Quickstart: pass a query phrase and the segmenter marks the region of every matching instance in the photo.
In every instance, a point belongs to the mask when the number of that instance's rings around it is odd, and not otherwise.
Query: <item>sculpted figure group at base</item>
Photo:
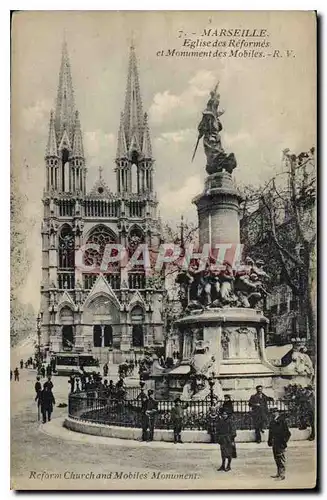
[[[197,263],[193,263],[190,267],[188,271],[184,271],[178,274],[176,282],[180,285],[181,291],[181,298],[183,309],[197,309],[223,307],[235,307],[256,308],[261,300],[268,294],[264,286],[264,282],[268,281],[268,275],[263,269],[264,262],[261,260],[254,262],[250,257],[246,257],[245,265],[238,270],[234,270],[229,262],[225,261],[223,269],[217,272],[210,270],[209,266],[203,271],[198,269]]]
[[[219,83],[218,83],[210,94],[206,109],[202,113],[202,119],[198,126],[198,131],[199,133],[192,160],[193,160],[200,140],[203,137],[204,150],[207,158],[206,170],[208,174],[212,174],[225,170],[231,173],[236,166],[236,161],[234,153],[226,154],[221,143],[220,133],[223,127],[219,118],[224,112],[224,110],[219,110],[220,96],[217,91]]]

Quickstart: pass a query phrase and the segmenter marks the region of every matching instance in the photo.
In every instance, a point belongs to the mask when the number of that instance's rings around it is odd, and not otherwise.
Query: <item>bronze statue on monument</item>
[[[202,118],[198,126],[198,130],[199,134],[192,158],[192,162],[197,150],[200,139],[203,137],[204,150],[207,158],[206,172],[210,175],[224,170],[231,173],[237,165],[234,153],[227,154],[222,147],[220,133],[223,128],[219,118],[224,112],[224,110],[219,110],[220,96],[217,91],[218,90],[219,82],[218,82],[213,91],[210,92],[210,97],[207,103],[207,107],[202,113]]]

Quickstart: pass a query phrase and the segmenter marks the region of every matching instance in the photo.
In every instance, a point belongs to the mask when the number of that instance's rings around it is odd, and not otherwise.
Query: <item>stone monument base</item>
[[[213,390],[216,397],[222,399],[224,394],[228,394],[235,400],[248,400],[255,391],[256,386],[262,384],[265,394],[279,400],[284,394],[284,388],[292,382],[295,374],[286,372],[283,368],[272,365],[267,359],[265,349],[265,328],[268,321],[260,310],[248,308],[227,308],[206,309],[194,312],[176,322],[179,330],[180,351],[183,355],[181,363],[170,370],[151,377],[156,391],[156,398],[161,399],[174,399],[179,396],[186,400],[193,399],[207,399],[210,394],[208,378],[214,381]],[[190,382],[195,375],[200,381],[198,390],[194,393],[194,385]],[[310,383],[308,378],[305,384],[303,379],[303,385]]]

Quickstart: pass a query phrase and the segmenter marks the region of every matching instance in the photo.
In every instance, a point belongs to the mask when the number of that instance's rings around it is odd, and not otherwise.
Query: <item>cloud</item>
[[[39,100],[34,104],[28,107],[22,109],[22,125],[25,130],[29,132],[37,129],[42,126],[43,129],[45,122],[49,121],[52,102],[45,100]]]
[[[193,175],[195,176],[188,177],[182,186],[178,189],[174,190],[170,190],[160,194],[160,209],[169,217],[173,216],[177,211],[180,217],[180,214],[186,211],[188,212],[192,206],[191,202],[194,197],[199,194],[201,183],[201,179],[199,175]]]
[[[171,111],[181,106],[181,100],[179,96],[174,95],[169,92],[169,90],[166,90],[162,93],[156,93],[153,99],[153,104],[150,106],[149,113],[151,120],[157,123],[161,123],[167,114],[171,113]]]
[[[159,144],[161,144],[165,143],[165,144],[173,142],[174,143],[179,143],[188,142],[193,139],[196,133],[194,130],[190,129],[183,129],[175,131],[162,133],[156,140]]]
[[[245,147],[248,147],[253,145],[254,144],[253,135],[252,135],[242,130],[234,134],[231,134],[227,132],[223,132],[223,139],[224,143],[226,146],[226,148],[230,148],[230,147],[235,145],[236,144],[240,144]]]
[[[115,135],[111,133],[106,133],[99,129],[95,129],[97,130],[85,132],[84,135],[85,148],[87,155],[91,157],[91,163],[92,161],[92,157],[108,157],[108,151],[114,147],[115,141]]]
[[[167,117],[171,117],[175,112],[187,114],[195,112],[198,112],[198,105],[196,102],[197,98],[203,97],[209,94],[209,92],[213,87],[217,79],[213,72],[206,70],[200,70],[189,80],[187,88],[179,95],[172,94],[169,90],[155,94],[154,98],[149,110],[150,117],[153,123],[158,124],[162,123]]]

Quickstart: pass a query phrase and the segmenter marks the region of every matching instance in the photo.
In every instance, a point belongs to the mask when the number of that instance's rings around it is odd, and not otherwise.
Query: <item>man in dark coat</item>
[[[53,387],[53,383],[50,375],[49,377],[48,375],[47,380],[44,384],[44,386],[50,387],[49,388],[52,392]]]
[[[38,422],[40,419],[40,395],[42,391],[42,386],[40,382],[40,376],[38,376],[36,377],[35,390],[36,393],[35,400],[37,402],[38,414]]]
[[[277,475],[271,477],[281,480],[285,480],[285,465],[286,461],[285,454],[286,448],[291,435],[287,423],[285,419],[279,412],[277,407],[272,408],[272,419],[270,423],[269,429],[268,442],[268,446],[272,447],[274,459],[277,466]]]
[[[230,471],[231,467],[232,457],[236,458],[236,449],[234,440],[236,436],[236,431],[233,420],[229,412],[224,409],[220,409],[220,416],[217,421],[216,428],[217,436],[217,440],[220,446],[222,462],[222,464],[218,471]],[[227,460],[227,466],[225,465]]]
[[[183,424],[183,413],[185,408],[186,407],[182,405],[180,398],[176,398],[174,406],[171,411],[171,421],[173,426],[174,436],[174,443],[182,443],[181,437],[181,433]]]
[[[226,394],[224,396],[224,401],[221,408],[225,410],[231,415],[234,413],[233,404],[232,400],[230,395]]]
[[[35,388],[36,396],[35,400],[37,400],[37,398],[42,389],[42,386],[40,382],[40,376],[37,376],[36,379]]]
[[[267,396],[263,393],[263,389],[261,385],[256,386],[256,394],[252,395],[249,401],[249,405],[252,411],[252,416],[253,424],[255,431],[255,438],[257,443],[261,443],[261,434],[264,430],[267,424],[268,410],[268,401],[273,401],[273,398]]]
[[[40,392],[39,397],[39,402],[41,407],[41,411],[43,419],[43,423],[46,423],[47,418],[49,422],[51,419],[51,415],[53,411],[53,404],[55,404],[55,399],[51,390],[45,383],[43,387],[43,390]]]
[[[19,371],[17,367],[16,367],[14,371],[14,381],[19,381]]]
[[[148,397],[142,401],[142,441],[153,441],[154,432],[155,414],[156,416],[158,406],[157,402],[153,399],[153,390],[148,390]],[[149,428],[149,433],[148,431]]]

